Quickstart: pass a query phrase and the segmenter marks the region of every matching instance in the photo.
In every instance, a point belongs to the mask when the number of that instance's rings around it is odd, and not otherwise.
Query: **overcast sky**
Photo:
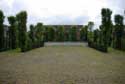
[[[113,16],[114,18],[114,14],[121,14],[123,15],[125,8],[125,0],[0,0],[0,9],[4,11],[5,16],[15,15],[19,12],[23,10],[26,10],[28,14],[28,25],[31,24],[36,24],[38,22],[43,22],[43,24],[79,24],[86,25],[88,21],[93,21],[95,23],[96,27],[101,23],[101,15],[100,13],[102,8],[110,8],[113,12]],[[5,24],[7,24],[7,17],[5,20]]]

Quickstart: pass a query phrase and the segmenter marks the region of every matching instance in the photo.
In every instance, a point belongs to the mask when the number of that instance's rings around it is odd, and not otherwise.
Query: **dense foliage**
[[[14,16],[10,16],[9,18],[8,16],[9,25],[10,23],[9,32],[9,47],[12,49],[16,49],[17,47],[17,43],[18,45],[17,40],[18,42],[17,35],[17,31],[16,22],[16,18]]]
[[[87,25],[83,27],[82,27],[80,31],[80,40],[83,41],[87,41],[88,39],[88,26]]]
[[[124,31],[123,18],[123,16],[119,15],[115,15],[115,20],[114,33],[114,48],[121,50],[125,48],[125,46],[122,45],[124,45],[123,41],[125,40]]]
[[[4,15],[2,11],[0,9],[0,51],[3,51],[4,49],[4,24],[3,26],[4,19]]]
[[[102,20],[102,24],[101,24],[99,29],[97,29],[92,32],[93,34],[92,36],[94,37],[89,37],[89,39],[93,38],[93,39],[88,41],[88,45],[91,47],[101,51],[106,52],[108,51],[108,47],[112,47],[111,46],[115,48],[115,49],[124,50],[125,50],[125,30],[123,22],[123,16],[119,15],[120,14],[116,15],[115,16],[115,25],[113,26],[111,19],[112,12],[111,10],[107,8],[103,8],[101,12]]]
[[[68,26],[62,25],[44,25],[41,23],[40,22],[35,25],[30,25],[30,29],[31,30],[27,31],[27,25],[26,27],[27,21],[27,13],[26,11],[22,11],[15,16],[9,16],[8,18],[9,26],[3,24],[4,22],[4,18],[5,18],[3,13],[0,9],[0,51],[2,51],[10,49],[15,49],[19,47],[21,50],[23,52],[36,48],[44,46],[44,42],[53,41],[60,42],[69,41],[73,42],[80,41],[88,41],[88,46],[104,52],[108,52],[108,47],[112,47],[116,49],[123,50],[125,50],[125,26],[123,22],[124,20],[123,16],[118,14],[114,16],[114,24],[115,22],[114,26],[113,23],[111,19],[112,12],[111,10],[107,8],[103,8],[101,11],[101,20],[102,20],[101,24],[98,29],[93,29],[94,27],[94,22],[90,21],[87,25],[83,26],[72,25]]]
[[[19,45],[21,49],[22,53],[23,52],[27,51],[27,32],[26,34],[27,30],[26,26],[27,20],[27,15],[26,11],[21,11],[23,12],[18,13],[16,17],[17,17],[17,20],[19,32]]]

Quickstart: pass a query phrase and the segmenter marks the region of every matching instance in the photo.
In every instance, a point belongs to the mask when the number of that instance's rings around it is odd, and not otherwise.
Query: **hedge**
[[[100,51],[103,52],[108,52],[107,46],[106,48],[104,45],[102,45],[98,44],[90,41],[88,41],[88,46],[95,49]]]

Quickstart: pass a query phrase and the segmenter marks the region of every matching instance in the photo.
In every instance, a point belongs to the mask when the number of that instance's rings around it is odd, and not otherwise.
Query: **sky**
[[[11,15],[15,15],[14,16],[18,13],[23,10],[26,10],[28,14],[27,24],[28,26],[31,24],[36,24],[37,22],[41,22],[46,25],[48,24],[52,24],[56,25],[60,24],[71,25],[85,25],[89,22],[87,21],[93,21],[95,25],[95,27],[98,27],[101,23],[101,9],[104,8],[110,8],[113,12],[112,16],[112,20],[114,19],[114,15],[116,14],[120,14],[125,16],[124,14],[125,6],[125,0],[0,0],[0,8],[4,13],[5,17],[6,16],[4,24],[8,24],[7,17]]]

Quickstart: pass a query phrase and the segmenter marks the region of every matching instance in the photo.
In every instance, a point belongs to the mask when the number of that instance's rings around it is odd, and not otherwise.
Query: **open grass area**
[[[44,47],[32,50],[28,52],[24,53],[20,53],[18,49],[0,53],[0,84],[125,84],[125,52],[115,50],[111,49],[110,48],[109,53],[103,53],[88,47],[78,46],[51,46],[47,47]]]

